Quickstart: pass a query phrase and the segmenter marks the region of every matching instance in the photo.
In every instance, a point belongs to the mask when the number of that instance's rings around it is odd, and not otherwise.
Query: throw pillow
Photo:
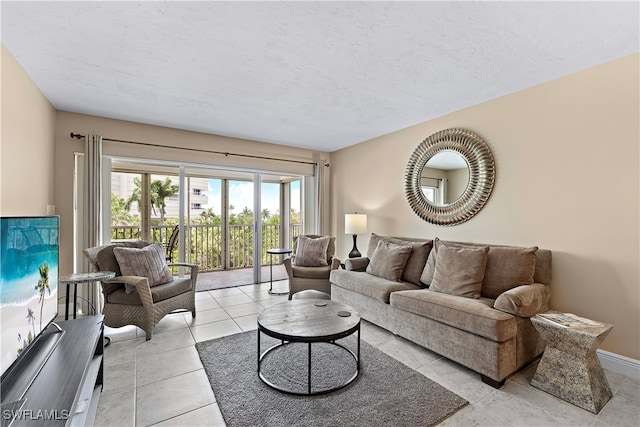
[[[484,276],[489,246],[477,248],[450,246],[440,244],[438,250],[433,280],[429,290],[455,295],[472,298],[479,298],[481,294],[482,282]]]
[[[314,267],[327,266],[327,251],[330,240],[330,236],[325,236],[316,238],[312,238],[302,235],[297,238],[297,245],[295,257],[292,263],[297,266]]]
[[[501,294],[506,291],[521,285],[528,285],[533,283],[536,264],[536,254],[538,247],[523,248],[517,247],[491,247],[488,254],[486,270],[482,288],[482,296],[495,299]]]
[[[433,247],[430,252],[420,277],[420,281],[422,285],[427,286],[432,285],[433,277],[435,270],[437,253],[441,240],[436,237],[433,242]]]
[[[366,271],[367,273],[396,282],[400,282],[403,271],[412,250],[411,246],[403,246],[393,243],[380,240],[377,245]]]
[[[147,278],[150,286],[155,286],[173,281],[173,277],[167,265],[163,250],[161,244],[152,244],[140,249],[134,248],[114,247],[113,252],[118,262],[122,276],[139,276]],[[131,285],[126,285],[125,292],[129,294],[135,292],[135,287]]]
[[[420,280],[421,275],[424,269],[427,258],[432,248],[433,241],[425,239],[406,239],[393,237],[381,236],[371,233],[368,250],[368,254],[372,256],[376,249],[379,241],[390,242],[402,246],[412,246],[412,252],[403,271],[401,280],[412,283],[417,285],[421,285]]]

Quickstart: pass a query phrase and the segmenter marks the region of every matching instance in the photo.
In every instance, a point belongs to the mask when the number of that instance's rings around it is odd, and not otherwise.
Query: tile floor
[[[195,348],[196,342],[256,329],[256,319],[259,312],[265,308],[285,300],[286,296],[268,295],[269,283],[196,293],[198,316],[193,320],[190,314],[175,314],[165,317],[155,329],[153,339],[147,342],[142,331],[134,326],[106,330],[113,343],[105,349],[105,382],[98,409],[95,426],[221,426],[225,425]],[[640,382],[612,372],[606,372],[614,396],[597,416],[558,399],[529,385],[535,366],[529,368],[511,378],[501,389],[497,390],[481,382],[478,375],[459,365],[369,323],[363,322],[362,339],[468,400],[470,404],[444,422],[442,426],[640,426]],[[287,290],[287,281],[274,282],[274,289]]]

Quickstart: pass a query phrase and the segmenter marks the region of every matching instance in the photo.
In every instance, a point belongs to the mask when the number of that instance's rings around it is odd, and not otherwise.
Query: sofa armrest
[[[365,271],[370,261],[368,257],[357,257],[353,258],[348,258],[345,262],[345,270],[356,271]]]
[[[538,313],[548,311],[549,307],[549,290],[546,285],[538,283],[534,283],[530,285],[522,285],[504,292],[498,296],[494,303],[494,308],[507,313],[520,317],[531,317]]]

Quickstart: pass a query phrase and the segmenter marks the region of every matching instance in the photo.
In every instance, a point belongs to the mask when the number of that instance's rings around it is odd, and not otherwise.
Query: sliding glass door
[[[253,268],[255,281],[260,281],[260,266],[269,264],[268,248],[292,247],[293,239],[303,231],[302,176],[268,174],[252,171],[227,170],[203,166],[161,165],[151,161],[115,158],[110,161],[111,171],[108,188],[110,193],[109,226],[111,241],[139,239],[162,243],[172,261],[183,261],[197,264],[202,272],[211,271]],[[177,232],[180,244],[171,246],[171,236]]]

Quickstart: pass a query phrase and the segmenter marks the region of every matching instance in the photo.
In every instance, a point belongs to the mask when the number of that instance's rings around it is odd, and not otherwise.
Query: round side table
[[[266,251],[270,256],[270,288],[268,293],[272,295],[284,295],[290,292],[277,292],[273,291],[273,255],[281,255],[293,253],[291,249],[283,248],[273,248]]]
[[[70,285],[73,284],[74,288],[74,307],[73,318],[76,319],[77,293],[77,284],[88,283],[115,278],[115,272],[107,271],[98,271],[100,272],[76,273],[59,277],[59,282],[66,284],[65,320],[69,320]],[[91,305],[95,313],[95,308],[91,302],[81,297]]]

